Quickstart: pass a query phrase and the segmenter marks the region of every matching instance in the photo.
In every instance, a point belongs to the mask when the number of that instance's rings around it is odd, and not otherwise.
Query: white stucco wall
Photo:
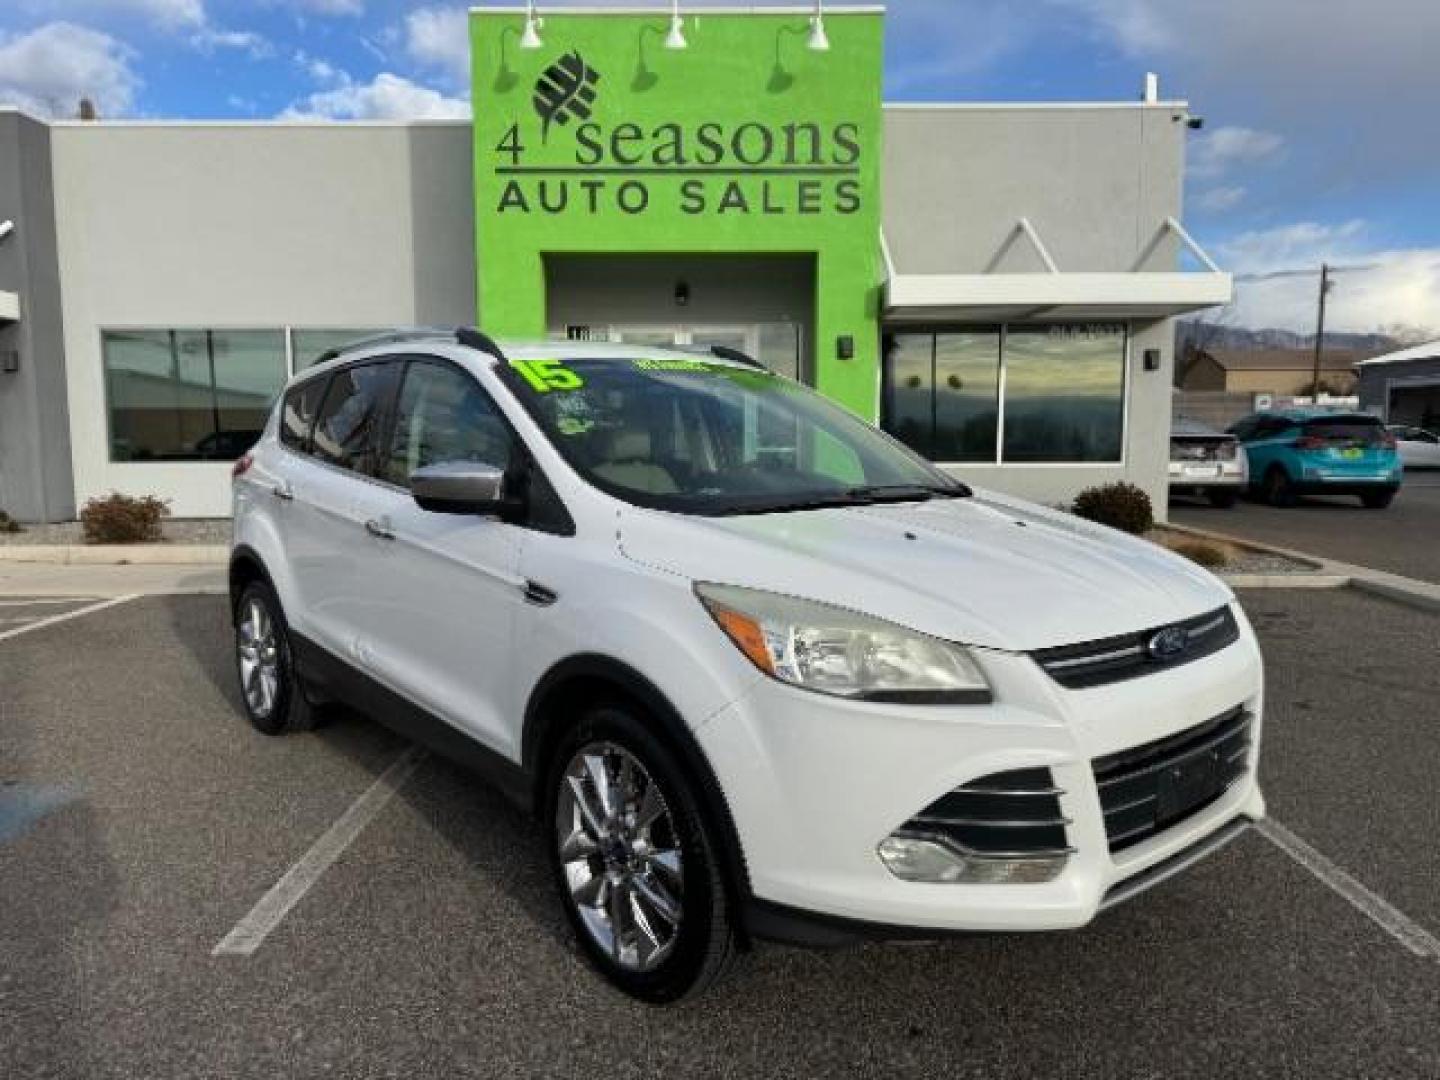
[[[223,516],[229,513],[229,463],[129,463],[109,461],[101,331],[116,328],[185,328],[368,327],[470,322],[474,319],[473,213],[467,124],[426,125],[57,124],[53,130],[54,184],[76,502],[111,491],[168,498],[177,516]]]

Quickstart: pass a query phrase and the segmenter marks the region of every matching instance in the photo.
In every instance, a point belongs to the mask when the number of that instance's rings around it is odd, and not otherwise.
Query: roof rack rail
[[[460,327],[455,330],[455,338],[459,343],[486,353],[502,362],[506,362],[507,358],[503,351],[493,339],[479,330],[472,327]]]
[[[491,337],[472,327],[421,327],[393,330],[362,338],[333,347],[322,353],[316,362],[321,363],[358,349],[417,341],[452,340],[484,352],[501,361],[507,360],[504,353]]]
[[[718,358],[727,360],[763,371],[769,371],[763,363],[743,351],[722,345],[712,345],[709,352]]]
[[[322,353],[315,363],[322,363],[354,350],[374,347],[382,345],[453,337],[457,332],[450,328],[432,327],[422,328],[398,329],[360,338],[329,349]]]

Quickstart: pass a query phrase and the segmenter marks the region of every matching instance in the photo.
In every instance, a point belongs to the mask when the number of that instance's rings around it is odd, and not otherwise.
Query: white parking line
[[[1257,824],[1257,830],[1274,844],[1382,929],[1410,952],[1419,957],[1440,960],[1440,940],[1278,822],[1270,818]]]
[[[301,857],[212,950],[212,955],[251,955],[348,847],[381,812],[427,755],[421,748],[413,746],[400,755]]]
[[[15,606],[24,607],[46,605],[60,605],[76,603],[84,603],[99,599],[95,597],[79,596],[71,597],[28,598],[24,599],[0,599],[0,607],[6,607]]]
[[[39,619],[17,628],[0,632],[0,641],[112,607],[137,598],[141,594],[130,594],[87,605],[78,609]]]

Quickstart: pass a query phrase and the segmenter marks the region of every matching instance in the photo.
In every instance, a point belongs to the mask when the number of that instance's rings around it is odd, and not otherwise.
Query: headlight
[[[963,647],[865,615],[824,604],[767,592],[725,585],[696,584],[697,595],[725,634],[763,672],[781,681],[821,693],[864,700],[921,703],[988,703],[994,698],[980,668]]]

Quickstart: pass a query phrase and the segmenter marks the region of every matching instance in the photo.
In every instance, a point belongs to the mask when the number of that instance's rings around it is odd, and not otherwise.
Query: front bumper
[[[897,707],[829,698],[765,680],[695,732],[726,793],[748,867],[756,936],[775,936],[800,913],[840,926],[859,924],[916,936],[953,932],[1050,930],[1083,926],[1126,888],[1239,822],[1260,820],[1266,809],[1255,777],[1263,709],[1261,661],[1253,633],[1237,610],[1242,635],[1236,643],[1202,660],[1110,685],[1066,691],[1025,655],[976,651],[995,689],[995,705]],[[971,781],[1000,771],[1048,767],[1059,789],[1072,855],[1055,880],[1036,884],[941,884],[906,882],[892,875],[875,852],[880,841],[935,799]],[[1112,853],[1091,761],[1186,730],[1241,705],[1253,717],[1247,771],[1213,802],[1149,839]]]
[[[1313,476],[1294,482],[1293,487],[1296,493],[1304,495],[1361,495],[1379,492],[1397,492],[1401,486],[1401,481],[1382,476],[1368,477],[1358,477],[1342,475],[1329,475],[1327,476]]]

